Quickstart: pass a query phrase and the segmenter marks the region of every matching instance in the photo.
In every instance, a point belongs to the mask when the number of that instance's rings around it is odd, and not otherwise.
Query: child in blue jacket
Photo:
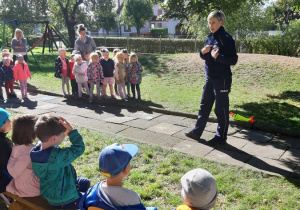
[[[131,144],[127,144],[121,145],[117,143],[106,147],[101,151],[99,158],[99,167],[100,171],[106,178],[106,180],[99,182],[90,189],[85,195],[81,201],[79,205],[79,209],[87,209],[90,207],[96,207],[101,208],[107,210],[151,210],[157,210],[157,207],[149,207],[147,208],[142,204],[140,196],[135,192],[131,190],[122,187],[124,179],[129,175],[131,167],[130,164],[131,159],[135,156],[138,151],[138,146]]]
[[[224,144],[226,143],[229,123],[229,94],[231,90],[232,74],[230,66],[236,64],[238,59],[236,52],[235,43],[233,39],[225,30],[223,26],[226,19],[225,14],[221,11],[216,10],[210,13],[207,19],[209,27],[211,32],[206,40],[204,48],[200,52],[200,56],[205,62],[205,69],[206,81],[203,90],[198,118],[194,128],[190,131],[185,133],[186,136],[195,139],[199,141],[207,122],[213,105],[215,102],[215,111],[218,121],[218,125],[216,135],[212,140],[208,142],[209,145]]]

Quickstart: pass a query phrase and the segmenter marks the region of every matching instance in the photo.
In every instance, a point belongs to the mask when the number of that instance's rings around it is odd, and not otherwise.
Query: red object
[[[72,80],[76,79],[75,78],[75,75],[72,73],[74,65],[74,62],[69,61],[71,62],[69,62],[70,70],[70,74],[69,78]]]
[[[251,116],[249,121],[248,122],[254,123],[255,122],[254,117],[255,116]]]

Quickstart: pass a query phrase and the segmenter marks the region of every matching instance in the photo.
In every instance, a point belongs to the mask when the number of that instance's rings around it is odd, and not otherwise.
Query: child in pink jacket
[[[39,180],[35,175],[32,169],[32,165],[30,155],[30,150],[34,147],[33,142],[36,138],[34,131],[34,126],[37,119],[36,115],[20,115],[15,118],[13,122],[12,140],[15,144],[12,149],[12,153],[8,162],[7,169],[9,173],[13,178],[10,183],[6,187],[6,191],[7,191],[20,197],[35,197],[40,195],[40,184]]]
[[[22,97],[24,99],[28,98],[27,97],[27,79],[30,78],[31,80],[31,73],[30,73],[28,65],[24,62],[24,59],[22,55],[17,55],[17,60],[13,69],[14,74],[14,78],[17,82],[19,79],[21,91]]]

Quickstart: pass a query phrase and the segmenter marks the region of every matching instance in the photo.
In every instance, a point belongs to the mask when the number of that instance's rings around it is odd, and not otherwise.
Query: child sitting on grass
[[[55,73],[55,77],[60,78],[61,78],[62,82],[62,89],[64,96],[70,95],[69,79],[70,73],[70,68],[69,61],[66,57],[66,50],[64,49],[60,49],[58,50],[59,56],[56,58],[55,63],[55,67],[56,71]],[[65,85],[67,88],[67,94],[65,90],[65,89]]]
[[[77,209],[79,201],[83,193],[87,191],[90,185],[90,181],[85,178],[77,178],[76,172],[74,168],[71,164],[77,158],[82,155],[85,149],[85,146],[82,138],[78,131],[72,127],[68,121],[63,118],[49,115],[42,115],[37,121],[35,125],[35,132],[40,141],[36,145],[30,152],[33,170],[37,177],[40,178],[40,190],[41,196],[48,200],[50,205],[60,209]],[[65,148],[60,148],[59,146],[64,140],[66,135],[68,135],[72,145]]]
[[[212,175],[208,171],[201,169],[195,169],[188,172],[181,178],[181,182],[182,188],[181,195],[186,205],[181,205],[176,208],[173,208],[173,210],[208,210],[214,207],[216,204],[218,192],[216,181]]]
[[[78,92],[79,100],[83,99],[82,98],[82,86],[84,86],[86,90],[86,93],[89,94],[88,82],[87,71],[88,66],[86,62],[87,61],[83,61],[81,55],[76,54],[75,57],[75,64],[72,73],[75,75],[77,84],[78,84]]]
[[[32,165],[30,157],[30,150],[34,147],[33,143],[36,139],[36,136],[34,132],[34,128],[37,118],[35,115],[21,115],[16,117],[13,121],[12,141],[16,144],[13,146],[12,151],[10,158],[8,162],[7,169],[9,173],[13,178],[12,180],[6,188],[6,192],[7,191],[11,193],[20,197],[35,197],[40,195],[40,186],[39,179],[35,175],[32,169]]]
[[[20,87],[21,91],[22,99],[27,99],[27,79],[30,78],[31,80],[31,73],[30,73],[28,65],[25,63],[23,55],[19,55],[21,54],[17,55],[17,60],[13,69],[14,75],[14,79],[20,83]]]
[[[89,103],[92,103],[93,101],[93,93],[94,87],[96,84],[97,94],[98,98],[100,98],[100,81],[104,79],[103,74],[103,72],[101,64],[98,62],[99,58],[97,53],[92,53],[91,56],[90,63],[87,70],[88,72],[88,78],[90,85],[90,94]]]
[[[140,83],[141,85],[142,79],[142,73],[143,69],[141,65],[138,61],[138,58],[136,54],[131,54],[129,60],[130,63],[128,64],[127,71],[128,79],[131,84],[131,90],[133,95],[133,99],[135,99],[136,95],[135,89],[136,90],[137,90],[138,99],[141,100]]]
[[[2,193],[6,191],[6,187],[10,182],[12,178],[12,176],[8,173],[7,168],[7,164],[11,154],[13,145],[12,143],[6,136],[11,129],[11,121],[9,120],[10,114],[5,110],[1,108],[0,109],[0,193]]]
[[[80,209],[87,209],[90,207],[95,207],[102,208],[106,210],[113,210],[117,209],[128,210],[146,210],[145,206],[141,203],[141,199],[139,195],[135,192],[128,189],[122,187],[123,185],[123,181],[129,174],[131,169],[130,162],[132,158],[136,155],[138,151],[138,146],[131,144],[125,144],[121,145],[117,143],[106,147],[101,151],[99,158],[99,169],[102,175],[106,176],[106,180],[99,182],[90,189],[81,201],[80,205]],[[146,208],[154,210],[158,208],[152,207]]]
[[[13,66],[9,57],[5,57],[1,59],[3,63],[2,69],[4,73],[5,87],[6,93],[8,98],[16,98],[16,95],[14,91],[14,79]]]
[[[123,99],[127,98],[127,96],[125,90],[125,83],[127,74],[126,73],[126,68],[123,62],[124,60],[124,54],[122,52],[118,52],[116,56],[115,73],[116,83],[118,88],[118,92],[122,100]]]

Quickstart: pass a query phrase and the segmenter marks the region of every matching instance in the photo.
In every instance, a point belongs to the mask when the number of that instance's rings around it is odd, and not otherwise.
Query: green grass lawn
[[[139,153],[131,160],[132,170],[129,176],[125,181],[124,186],[139,193],[143,203],[147,206],[155,206],[162,210],[166,210],[183,203],[180,194],[181,188],[180,179],[187,171],[197,168],[202,168],[211,172],[216,177],[219,192],[217,205],[215,209],[238,209],[242,210],[247,209],[298,209],[300,205],[300,181],[273,176],[245,169],[240,169],[236,167],[218,163],[180,153],[169,149],[144,144],[136,143],[139,147]],[[86,148],[84,154],[73,163],[79,177],[86,177],[90,179],[93,185],[105,178],[98,172],[98,160],[99,154],[104,147],[116,142],[122,143],[135,143],[134,141],[118,137],[103,135],[91,130],[79,128],[80,133],[83,136]],[[64,147],[70,145],[70,140],[65,140],[61,146]],[[0,198],[0,209],[3,209],[3,202]],[[11,133],[8,136],[10,139]]]
[[[233,68],[233,78],[232,91],[230,95],[230,110],[245,116],[250,116],[254,115],[258,123],[296,130],[300,127],[300,93],[299,89],[300,85],[300,66],[288,67],[278,62],[273,57],[273,60],[258,61],[254,60],[240,62]],[[197,54],[178,54],[174,55],[141,56],[139,60],[144,67],[144,72],[143,81],[141,87],[142,97],[145,101],[139,103],[146,105],[153,106],[178,111],[197,114],[203,85],[205,80],[203,63]],[[33,59],[30,57],[29,62],[30,68],[33,74],[30,84],[38,88],[57,92],[61,92],[61,81],[54,78],[54,61],[57,55],[53,54],[40,55],[35,55],[41,63],[42,71],[39,71]],[[288,63],[289,57],[286,57]]]

